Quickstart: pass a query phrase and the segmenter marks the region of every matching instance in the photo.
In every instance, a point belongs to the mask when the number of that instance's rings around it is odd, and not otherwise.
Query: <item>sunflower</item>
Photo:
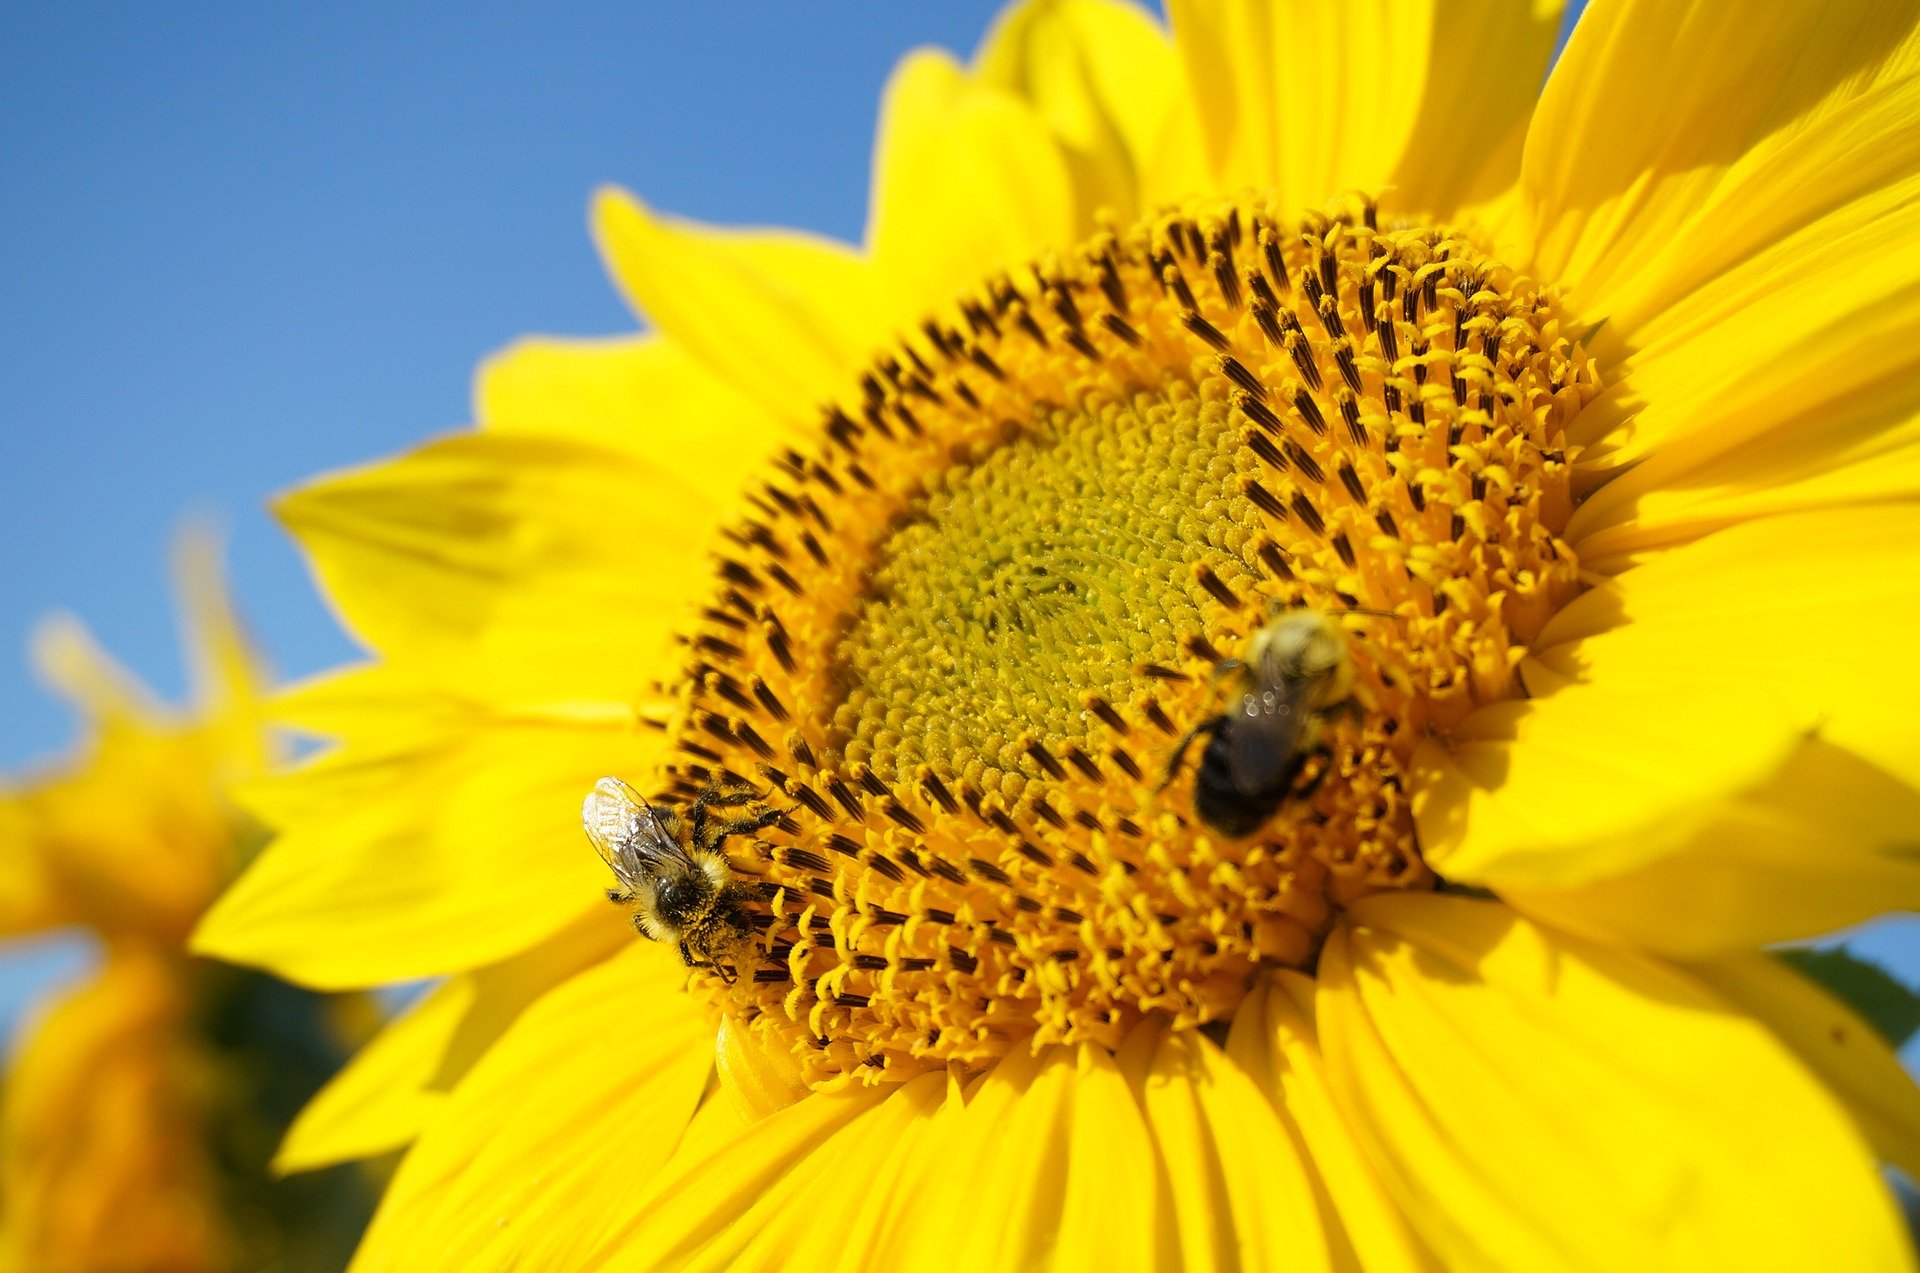
[[[706,229],[603,191],[593,223],[612,274],[653,332],[601,341],[523,340],[482,367],[473,430],[295,491],[279,507],[341,617],[373,657],[290,692],[283,715],[338,745],[258,793],[280,836],[199,929],[200,947],[327,988],[445,977],[305,1113],[282,1155],[308,1165],[411,1144],[355,1268],[1909,1267],[1911,1257],[1877,1162],[1920,1168],[1920,1095],[1862,1019],[1762,950],[1920,902],[1918,694],[1900,671],[1920,605],[1915,316],[1920,303],[1920,13],[1909,7],[1594,2],[1549,74],[1555,5],[1173,3],[1169,33],[1122,3],[1069,0],[1015,6],[967,67],[936,51],[909,55],[886,90],[865,248],[785,232]],[[719,846],[737,941],[635,942],[579,832],[579,798],[605,773],[632,781],[670,824],[717,800],[747,806]],[[1332,651],[1317,671],[1260,657],[1302,624]]]
[[[253,971],[218,967],[187,955],[187,935],[259,837],[223,794],[228,784],[258,776],[269,760],[260,677],[220,585],[213,542],[196,533],[182,539],[177,557],[200,700],[192,716],[164,709],[105,655],[75,620],[50,620],[34,643],[40,670],[88,718],[90,738],[83,756],[57,770],[0,789],[0,930],[10,935],[78,927],[97,941],[100,967],[86,982],[43,1009],[10,1063],[0,1126],[0,1269],[22,1273],[210,1273],[226,1269],[326,1270],[344,1258],[371,1205],[361,1173],[346,1170],[284,1184],[268,1177],[267,1161],[290,1116],[338,1066],[350,1038],[364,1036],[372,1013],[360,999],[329,1000]]]

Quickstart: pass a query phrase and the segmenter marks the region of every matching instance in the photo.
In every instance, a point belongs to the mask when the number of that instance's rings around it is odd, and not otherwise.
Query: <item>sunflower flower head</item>
[[[260,675],[223,593],[212,539],[195,532],[182,538],[176,560],[199,703],[191,715],[162,707],[99,649],[76,620],[50,620],[35,637],[34,652],[43,677],[80,707],[91,735],[81,756],[58,770],[9,785],[0,798],[0,921],[11,934],[78,928],[96,941],[99,965],[88,981],[51,1004],[29,1028],[6,1077],[0,1154],[0,1269],[49,1273],[126,1269],[195,1273],[262,1266],[320,1270],[341,1257],[364,1212],[364,1188],[351,1172],[283,1187],[268,1179],[266,1156],[293,1108],[327,1077],[368,1013],[356,999],[328,1002],[252,971],[217,967],[188,956],[184,944],[194,924],[258,842],[258,833],[226,798],[228,786],[260,776],[269,760]]]
[[[757,939],[724,997],[731,1017],[816,1084],[911,1075],[930,1063],[989,1064],[1016,1042],[1116,1045],[1151,1011],[1187,1027],[1229,1017],[1261,963],[1310,968],[1337,907],[1374,891],[1430,887],[1409,803],[1414,749],[1483,706],[1515,697],[1517,660],[1578,582],[1577,557],[1561,536],[1573,505],[1565,426],[1595,391],[1595,373],[1555,304],[1456,230],[1382,223],[1372,199],[1354,197],[1290,220],[1265,198],[1198,202],[992,277],[857,375],[858,393],[824,410],[817,445],[788,452],[724,535],[714,590],[686,639],[663,781],[683,801],[717,784],[758,784],[791,814],[742,847]],[[1191,776],[1166,786],[1183,731],[1226,707],[1214,669],[1247,648],[1275,613],[1335,615],[1355,669],[1353,697],[1303,778],[1313,795],[1284,801],[1256,836],[1229,837],[1195,814]]]
[[[1913,701],[1876,674],[1920,614],[1911,424],[1920,14],[1785,5],[1769,23],[1701,6],[1595,0],[1546,77],[1558,8],[1446,5],[1172,4],[1171,29],[1107,0],[1015,6],[970,66],[923,51],[889,85],[865,248],[693,226],[604,191],[593,209],[611,272],[654,332],[597,342],[525,340],[482,370],[474,430],[290,493],[280,509],[370,661],[297,688],[278,704],[339,746],[257,790],[281,834],[198,930],[202,947],[329,987],[445,975],[302,1116],[283,1155],[305,1164],[412,1143],[356,1268],[1556,1268],[1911,1266],[1877,1163],[1920,1166],[1920,1096],[1882,1039],[1822,990],[1764,952],[1920,900]],[[632,942],[579,820],[655,942]]]

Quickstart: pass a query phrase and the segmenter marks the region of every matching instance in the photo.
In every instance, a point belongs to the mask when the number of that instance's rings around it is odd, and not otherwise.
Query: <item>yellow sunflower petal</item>
[[[208,1153],[199,1058],[188,1052],[186,1014],[178,973],[158,956],[127,950],[110,959],[96,978],[59,1002],[29,1034],[7,1073],[4,1135],[0,1137],[0,1178],[7,1204],[0,1216],[0,1266],[21,1270],[185,1270],[229,1267],[234,1255]]]
[[[1204,1037],[1194,1031],[1169,1031],[1154,1050],[1144,1086],[1144,1110],[1170,1190],[1174,1225],[1179,1239],[1179,1267],[1186,1270],[1264,1268],[1299,1270],[1357,1267],[1349,1262],[1333,1262],[1314,1189],[1298,1142],[1250,1075]]]
[[[1466,203],[1487,199],[1510,186],[1517,172],[1522,128],[1554,44],[1560,7],[1557,3],[1519,4],[1492,0],[1464,5],[1364,3],[1329,5],[1233,0],[1174,0],[1170,7],[1175,38],[1200,115],[1206,150],[1218,188],[1278,187],[1285,202],[1308,207],[1349,189],[1392,190],[1391,205],[1448,217]]]
[[[1783,941],[1804,940],[1893,911],[1920,909],[1920,856],[1912,847],[1920,820],[1920,793],[1830,743],[1818,739],[1807,741],[1761,791],[1727,802],[1681,843],[1630,870],[1565,888],[1538,886],[1525,871],[1503,871],[1498,864],[1472,877],[1530,915],[1573,931],[1681,958],[1702,958]]]
[[[1742,493],[1742,479],[1765,486],[1813,476],[1888,443],[1903,427],[1910,446],[1920,393],[1911,386],[1920,357],[1906,338],[1920,316],[1920,176],[1873,192],[1752,258],[1646,322],[1622,330],[1623,353],[1609,374],[1610,384],[1570,427],[1567,438],[1582,449],[1581,464],[1594,473],[1639,465],[1596,496],[1568,527],[1576,542],[1599,528],[1626,522],[1627,547],[1646,536],[1629,523],[1642,497],[1676,488],[1696,501]],[[1917,90],[1902,113],[1908,120],[1920,106]],[[1790,504],[1793,497],[1774,495],[1759,504]]]
[[[237,781],[262,768],[268,762],[268,740],[264,729],[262,699],[266,689],[264,672],[244,633],[228,593],[218,537],[205,526],[189,525],[176,536],[172,554],[175,585],[183,613],[182,627],[197,708],[217,750],[220,781]]]
[[[225,723],[199,725],[164,707],[104,652],[78,620],[62,617],[43,622],[35,632],[34,657],[43,676],[82,709],[88,738],[78,761],[18,789],[0,826],[13,877],[1,922],[25,928],[77,922],[121,935],[139,934],[166,944],[178,944],[233,869],[234,821],[219,781],[248,769],[259,759],[259,739]]]
[[[302,544],[344,622],[372,648],[472,697],[507,703],[588,697],[629,704],[647,683],[680,604],[705,573],[702,552],[712,517],[707,503],[660,469],[611,451],[554,437],[482,434],[449,437],[397,459],[323,480],[281,498],[277,511]]]
[[[1631,953],[1553,935],[1494,903],[1405,893],[1365,898],[1330,937],[1321,960],[1320,1033],[1337,1095],[1420,1233],[1454,1266],[1503,1269],[1910,1268],[1910,1247],[1869,1152],[1836,1102],[1769,1031],[1681,972]]]
[[[1815,720],[1745,686],[1713,681],[1691,684],[1651,658],[1601,679],[1537,692],[1547,673],[1527,678],[1536,698],[1492,704],[1472,714],[1454,734],[1451,746],[1424,740],[1413,756],[1413,805],[1423,853],[1435,870],[1458,880],[1560,887],[1627,870],[1687,842],[1728,799],[1756,791],[1775,775],[1803,740]]]
[[[277,724],[316,736],[342,738],[378,730],[378,736],[390,745],[445,736],[452,724],[469,721],[483,710],[478,704],[458,698],[391,662],[377,661],[337,668],[282,688],[268,702],[269,717]]]
[[[406,1145],[423,1130],[449,1093],[529,1006],[554,987],[598,963],[632,942],[634,934],[624,913],[613,907],[596,907],[558,933],[498,963],[458,975],[435,988],[407,1012],[392,1022],[311,1100],[288,1131],[274,1164],[287,1173],[373,1156]]]
[[[1418,807],[1428,857],[1443,874],[1492,886],[1541,915],[1695,955],[1756,940],[1804,936],[1863,917],[1913,894],[1906,825],[1920,779],[1915,704],[1892,669],[1905,666],[1910,626],[1920,622],[1920,590],[1910,565],[1920,548],[1920,510],[1897,507],[1829,511],[1748,522],[1662,554],[1571,602],[1546,627],[1524,672],[1536,691],[1569,677],[1580,682],[1526,703],[1493,708],[1468,722],[1483,734],[1445,754],[1430,745]],[[1650,905],[1698,891],[1694,924],[1658,933]],[[1566,890],[1656,862],[1659,870],[1585,893]],[[1639,818],[1644,829],[1628,834],[1598,834],[1610,820]],[[1487,722],[1513,729],[1514,741],[1486,740]],[[1814,732],[1839,753],[1802,752]]]
[[[40,679],[103,727],[119,723],[161,720],[167,714],[147,688],[102,648],[84,623],[74,616],[62,614],[46,618],[35,626],[30,639],[30,659]]]
[[[1664,0],[1596,0],[1582,16],[1541,96],[1528,137],[1522,175],[1533,226],[1533,269],[1567,288],[1578,310],[1599,316],[1610,312],[1612,295],[1625,289],[1700,217],[1714,217],[1725,184],[1738,184],[1742,157],[1752,166],[1854,99],[1915,69],[1920,12],[1910,4],[1864,5],[1788,4],[1769,11],[1762,22],[1740,7]],[[1824,198],[1820,190],[1767,189],[1766,206],[1747,213],[1758,222],[1775,220],[1756,237],[1731,228],[1732,241],[1761,241],[1797,227],[1793,215]]]
[[[664,470],[720,508],[732,500],[787,434],[782,421],[724,383],[678,344],[653,336],[601,339],[523,338],[485,361],[475,378],[475,421],[482,430],[560,436],[622,451]]]
[[[1721,994],[1768,1025],[1845,1102],[1864,1135],[1881,1158],[1920,1179],[1920,1088],[1879,1034],[1848,1007],[1770,955],[1745,953],[1695,966],[1694,972]]]
[[[441,740],[437,745],[384,754],[343,748],[276,779],[264,806],[307,812],[270,845],[207,914],[193,940],[196,951],[273,969],[289,979],[324,988],[369,985],[453,972],[500,960],[554,933],[592,907],[603,909],[607,872],[580,835],[579,800],[601,773],[647,773],[659,736],[626,729],[496,722]]]
[[[1528,123],[1553,53],[1562,20],[1563,0],[1451,0],[1430,5],[1433,26],[1424,67],[1425,85],[1398,162],[1386,183],[1395,206],[1421,208],[1440,218],[1508,196],[1517,183]]]
[[[40,833],[31,798],[9,792],[0,795],[0,935],[22,934],[71,922],[73,915],[46,854],[46,843]]]
[[[1575,516],[1581,561],[1598,575],[1620,574],[1659,552],[1738,523],[1765,517],[1911,500],[1920,495],[1920,411],[1907,411],[1898,395],[1869,390],[1819,413],[1818,439],[1798,422],[1683,474],[1652,466],[1662,453],[1649,458],[1647,478],[1611,497],[1616,486],[1638,477],[1639,467],[1604,487],[1581,511],[1592,510],[1591,518]]]
[[[904,324],[917,319],[923,311],[944,304],[989,273],[1014,266],[1046,248],[1065,248],[1087,228],[1091,208],[1081,207],[1063,148],[1036,111],[1012,92],[967,72],[943,51],[924,49],[908,56],[896,68],[886,90],[876,148],[868,242],[877,277],[884,279],[891,311]]]
[[[1730,684],[1755,697],[1776,700],[1818,725],[1818,734],[1914,786],[1920,786],[1920,716],[1905,673],[1911,657],[1911,633],[1920,622],[1920,580],[1912,566],[1920,552],[1920,507],[1891,506],[1815,512],[1743,523],[1661,555],[1571,602],[1545,628],[1536,642],[1540,660],[1558,673],[1601,682],[1648,678],[1653,684]]]
[[[789,1054],[767,1050],[754,1043],[750,1031],[733,1016],[724,1017],[718,1027],[715,1048],[717,1078],[721,1091],[746,1123],[754,1122],[780,1110],[806,1095],[808,1091],[799,1067]]]
[[[301,1172],[388,1153],[411,1142],[427,1124],[446,1095],[428,1087],[461,1020],[472,1004],[473,984],[467,977],[457,977],[433,989],[403,1014],[389,1023],[305,1106],[289,1128],[273,1161],[273,1170],[283,1173]]]
[[[560,986],[531,1007],[473,1069],[402,1163],[351,1267],[357,1273],[513,1267],[579,1268],[601,1236],[632,1217],[652,1171],[673,1152],[711,1075],[711,1030],[693,1002],[679,990],[686,972],[672,952],[653,944],[641,944]]]
[[[876,325],[872,271],[851,249],[831,241],[786,231],[717,229],[656,214],[627,192],[606,188],[595,196],[592,222],[608,269],[636,309],[672,342],[689,352],[713,375],[781,422],[804,427],[817,423],[818,404],[841,391],[887,329]]]
[[[913,1207],[912,1185],[924,1171],[934,1113],[948,1088],[946,1076],[932,1073],[898,1088],[811,1096],[748,1128],[733,1127],[733,1135],[700,1154],[690,1144],[666,1166],[655,1187],[633,1212],[627,1230],[608,1242],[590,1268],[612,1270],[735,1270],[915,1268],[887,1257],[887,1246],[876,1235],[900,1209]]]
[[[1163,1249],[1171,1250],[1172,1231],[1163,1228],[1156,1192],[1154,1142],[1125,1075],[1104,1048],[1048,1048],[1037,1056],[1018,1048],[977,1084],[939,1151],[937,1173],[922,1187],[921,1205],[896,1250],[904,1267],[1124,1270],[1154,1268]]]
[[[1290,970],[1275,970],[1236,1012],[1228,1042],[1228,1056],[1266,1092],[1280,1120],[1299,1141],[1328,1229],[1335,1267],[1357,1267],[1376,1273],[1436,1273],[1440,1265],[1417,1237],[1367,1161],[1353,1130],[1333,1102],[1312,1016],[1314,984],[1310,978]]]
[[[1178,67],[1167,35],[1139,8],[1119,0],[1028,0],[1007,10],[986,39],[976,60],[977,77],[1026,99],[1066,147],[1082,209],[1106,208],[1123,221],[1141,215],[1140,184],[1143,170],[1158,146],[1179,81]]]
[[[462,974],[474,985],[470,1004],[448,1041],[429,1086],[447,1092],[457,1086],[500,1036],[516,1025],[525,1010],[553,988],[594,967],[635,943],[635,934],[628,912],[612,905],[598,904],[547,938],[500,961]]]

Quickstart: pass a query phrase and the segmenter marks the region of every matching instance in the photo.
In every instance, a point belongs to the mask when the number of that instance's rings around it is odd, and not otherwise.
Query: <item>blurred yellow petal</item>
[[[751,1036],[750,1028],[729,1015],[721,1020],[716,1031],[715,1055],[717,1078],[722,1093],[740,1115],[743,1123],[758,1121],[804,1097],[809,1092],[798,1066],[790,1054],[773,1052],[760,1046]]]
[[[36,625],[30,640],[31,660],[40,678],[103,728],[130,722],[159,722],[168,715],[149,691],[98,644],[84,623],[69,614],[49,617]]]
[[[1920,1179],[1920,1088],[1879,1034],[1849,1008],[1773,956],[1745,952],[1694,967],[1698,976],[1730,1001],[1764,1022],[1840,1097],[1879,1156]]]
[[[382,741],[392,744],[442,737],[457,723],[471,724],[485,709],[389,662],[370,662],[337,668],[283,688],[268,701],[270,717],[277,724],[318,736],[342,738],[378,731]],[[263,786],[272,789],[271,777]]]
[[[518,1267],[579,1268],[601,1236],[628,1220],[644,1196],[650,1172],[671,1155],[711,1074],[711,1032],[697,1008],[679,989],[686,972],[671,951],[642,943],[558,987],[528,1010],[464,1079],[402,1163],[351,1266],[355,1273]]]
[[[1920,853],[1915,850],[1915,827],[1920,826],[1920,792],[1828,742],[1816,739],[1805,742],[1763,788],[1717,808],[1695,832],[1630,870],[1562,888],[1538,885],[1525,871],[1509,872],[1493,866],[1472,876],[1530,915],[1573,931],[1681,958],[1703,958],[1778,942],[1809,939],[1891,911],[1920,909]]]
[[[657,214],[625,191],[606,188],[594,197],[593,224],[607,268],[638,312],[721,381],[757,404],[769,417],[800,428],[817,425],[820,403],[839,393],[887,332],[874,316],[872,275],[866,263],[845,245],[788,231],[717,229]]]
[[[647,683],[681,607],[703,577],[708,505],[669,474],[620,453],[553,437],[484,434],[450,437],[388,462],[331,477],[282,497],[277,507],[350,627],[374,649],[470,696],[504,702],[588,699],[630,703]]]
[[[763,410],[703,366],[683,347],[654,335],[597,339],[523,338],[483,362],[475,381],[475,422],[481,430],[562,437],[620,451],[673,475],[679,482],[713,502],[716,514],[764,464],[788,432],[780,418]]]
[[[1542,917],[1689,955],[1816,934],[1915,897],[1911,828],[1920,776],[1920,705],[1887,670],[1904,664],[1911,627],[1920,622],[1920,581],[1910,565],[1920,548],[1920,510],[1894,507],[1812,513],[1741,524],[1658,556],[1570,602],[1542,631],[1524,673],[1541,698],[1484,710],[1467,723],[1483,736],[1455,746],[1450,756],[1429,744],[1417,806],[1427,857],[1443,874],[1494,888]],[[1666,905],[1697,894],[1688,925],[1665,923]],[[1655,869],[1584,891],[1569,890],[1650,865]],[[1489,723],[1512,730],[1511,743],[1488,730]]]
[[[381,1030],[302,1110],[291,1126],[272,1163],[277,1172],[294,1173],[377,1156],[406,1146],[426,1126],[445,1094],[427,1088],[457,1027],[471,1005],[473,985],[467,977],[456,977],[433,989]]]
[[[1170,1031],[1156,1046],[1144,1085],[1144,1110],[1171,1194],[1173,1221],[1179,1240],[1179,1267],[1185,1270],[1255,1268],[1303,1270],[1359,1267],[1331,1256],[1315,1190],[1298,1141],[1250,1075],[1202,1035],[1192,1031]]]
[[[926,311],[946,304],[992,272],[1017,265],[1046,248],[1066,249],[1090,224],[1091,208],[1080,206],[1066,154],[1036,110],[1012,92],[967,72],[943,51],[922,50],[908,56],[896,68],[886,90],[875,154],[868,241],[876,277],[882,279],[900,326],[911,326]],[[848,363],[833,388],[843,392],[855,364]]]
[[[1776,775],[1815,723],[1811,712],[1797,713],[1746,685],[1689,683],[1653,656],[1590,683],[1562,684],[1529,700],[1494,703],[1475,712],[1455,732],[1450,746],[1431,739],[1421,742],[1413,757],[1413,801],[1423,855],[1442,875],[1463,880],[1560,887],[1618,873],[1686,842],[1730,799],[1756,791]]]
[[[76,758],[15,786],[0,802],[0,856],[8,882],[0,887],[0,926],[16,931],[77,922],[117,936],[140,936],[176,947],[235,867],[240,827],[220,783],[250,768],[259,754],[259,739],[243,737],[239,721],[194,721],[158,706],[96,646],[77,621],[42,625],[37,651],[49,676],[74,696],[85,714],[86,741]]]
[[[270,761],[262,704],[267,688],[265,671],[242,628],[227,589],[220,542],[209,529],[190,525],[177,536],[173,548],[175,585],[182,609],[183,643],[187,651],[197,710],[219,754],[219,779],[224,782],[241,780],[264,767]]]
[[[1521,130],[1558,33],[1558,3],[1390,4],[1265,3],[1260,0],[1176,0],[1170,5],[1175,39],[1186,66],[1188,90],[1198,105],[1216,188],[1277,187],[1285,203],[1306,209],[1348,190],[1386,191],[1390,207],[1444,216],[1505,191],[1517,174]]]
[[[1522,150],[1541,81],[1547,73],[1566,7],[1562,0],[1422,0],[1433,24],[1424,65],[1425,82],[1421,101],[1386,187],[1393,205],[1425,210],[1437,217],[1463,217],[1483,224],[1489,220],[1487,205],[1512,199],[1519,176]]]
[[[1695,503],[1741,497],[1762,512],[1808,498],[1767,489],[1796,478],[1804,482],[1865,453],[1912,442],[1920,395],[1911,382],[1920,359],[1906,338],[1920,317],[1920,180],[1920,175],[1873,192],[1768,248],[1642,324],[1619,328],[1623,348],[1605,389],[1568,430],[1587,471],[1596,475],[1632,468],[1579,512],[1568,531],[1585,555],[1619,551],[1674,534],[1663,505],[1689,496]],[[1854,477],[1895,496],[1913,491],[1898,472]],[[1920,105],[1919,86],[1901,111],[1903,125]],[[1652,495],[1649,523],[1638,525],[1638,505]],[[1602,527],[1614,534],[1585,544]]]
[[[1145,212],[1139,193],[1143,170],[1158,146],[1181,78],[1172,47],[1165,33],[1140,9],[1121,0],[1026,0],[1005,10],[982,46],[974,68],[979,79],[1017,94],[1029,103],[1065,146],[1082,210],[1104,208],[1123,220]]]
[[[1358,1267],[1376,1273],[1435,1273],[1441,1266],[1410,1229],[1406,1217],[1392,1201],[1331,1095],[1312,1014],[1314,987],[1312,979],[1290,970],[1273,970],[1235,1014],[1228,1045],[1228,1054],[1268,1096],[1278,1117],[1300,1148],[1318,1196],[1336,1268]]]
[[[449,736],[435,745],[385,754],[343,749],[254,788],[267,811],[311,810],[274,841],[208,913],[193,940],[197,951],[273,969],[292,980],[329,989],[447,974],[500,960],[552,934],[591,908],[603,908],[608,873],[579,831],[578,810],[583,793],[604,773],[644,774],[658,750],[658,735],[628,729],[503,723]]]
[[[1909,0],[1876,5],[1787,4],[1768,11],[1764,22],[1742,7],[1668,0],[1595,0],[1583,14],[1542,93],[1528,136],[1522,177],[1533,228],[1533,270],[1566,286],[1575,309],[1598,318],[1610,313],[1614,296],[1634,287],[1648,309],[1661,299],[1635,276],[1665,266],[1685,286],[1685,255],[1663,262],[1663,251],[1697,227],[1703,238],[1725,234],[1732,243],[1755,243],[1798,229],[1800,214],[1824,197],[1817,184],[1807,190],[1776,180],[1740,199],[1753,228],[1728,226],[1719,203],[1739,189],[1742,157],[1756,165],[1861,96],[1916,69],[1920,7]]]
[[[96,1273],[100,1270],[135,1269],[148,1273],[199,1273],[224,1266],[232,1251],[207,1145],[205,1096],[188,1047],[186,1013],[178,972],[157,956],[129,952],[110,960],[95,979],[56,1005],[30,1036],[6,1077],[4,1126],[0,1130],[0,1267],[25,1273]]]
[[[810,1096],[750,1127],[727,1123],[719,1139],[699,1146],[693,1133],[626,1217],[626,1230],[604,1244],[600,1258],[582,1268],[614,1270],[854,1270],[877,1267],[915,1269],[922,1267],[901,1259],[878,1234],[899,1211],[913,1208],[913,1186],[925,1170],[932,1117],[948,1087],[945,1076],[934,1073],[895,1088]]]
[[[1910,659],[1910,634],[1920,621],[1920,578],[1912,565],[1920,551],[1920,508],[1895,504],[1767,518],[1735,526],[1660,555],[1572,601],[1547,625],[1536,642],[1540,660],[1562,675],[1615,683],[1657,676],[1675,688],[1719,684],[1774,701],[1817,725],[1820,736],[1915,786],[1920,786],[1920,711],[1899,670]]]
[[[912,1226],[895,1255],[906,1267],[1017,1268],[1120,1270],[1155,1267],[1160,1242],[1173,1236],[1160,1227],[1151,1133],[1126,1077],[1103,1048],[1047,1048],[1038,1055],[1016,1048],[978,1083],[942,1145],[931,1151],[935,1175],[921,1187],[922,1206],[908,1216]],[[980,1215],[995,1217],[991,1225],[976,1222]]]
[[[1321,1036],[1337,1096],[1420,1233],[1455,1267],[1508,1269],[1911,1268],[1911,1249],[1870,1153],[1843,1111],[1771,1032],[1684,974],[1633,953],[1556,936],[1495,903],[1403,893],[1363,899],[1323,949],[1318,1004]]]
[[[290,1127],[274,1163],[277,1171],[294,1172],[377,1155],[409,1144],[436,1116],[448,1094],[497,1040],[547,991],[630,944],[635,938],[626,913],[612,906],[597,906],[554,935],[502,961],[454,976],[423,995],[420,1001],[392,1022],[313,1098]]]

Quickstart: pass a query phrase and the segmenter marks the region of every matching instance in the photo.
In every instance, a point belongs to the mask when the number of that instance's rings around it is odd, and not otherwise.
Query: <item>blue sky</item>
[[[169,696],[183,688],[164,567],[166,541],[184,513],[208,514],[227,527],[236,592],[269,659],[284,677],[301,676],[352,657],[286,539],[262,512],[265,495],[318,472],[380,456],[466,422],[470,371],[479,357],[524,332],[606,333],[634,325],[603,278],[584,227],[586,197],[603,180],[628,184],[665,209],[720,222],[794,225],[856,239],[864,221],[872,128],[879,92],[893,60],[917,42],[970,50],[997,6],[986,0],[933,5],[353,4],[158,5],[16,2],[0,8],[0,544],[0,766],[10,771],[67,746],[73,722],[28,676],[23,652],[31,623],[57,608],[81,614],[119,657]],[[0,960],[0,1026],[28,994],[80,966],[70,942]],[[1920,981],[1920,945],[1910,924],[1873,932],[1864,945]]]
[[[970,51],[996,5],[945,4],[726,5],[167,5],[14,2],[0,7],[0,566],[0,769],[10,771],[69,746],[74,722],[27,672],[28,629],[55,609],[79,613],[117,656],[170,697],[184,691],[165,562],[167,540],[184,513],[209,515],[227,528],[236,594],[279,674],[299,677],[353,657],[289,543],[263,512],[264,497],[309,475],[390,453],[467,421],[470,370],[482,355],[527,331],[591,334],[633,329],[634,321],[605,282],[585,229],[585,203],[596,184],[616,180],[672,211],[721,222],[800,225],[851,240],[862,232],[876,101],[893,60],[917,42]],[[83,966],[73,942],[52,941],[0,959],[0,1027],[39,989]]]

